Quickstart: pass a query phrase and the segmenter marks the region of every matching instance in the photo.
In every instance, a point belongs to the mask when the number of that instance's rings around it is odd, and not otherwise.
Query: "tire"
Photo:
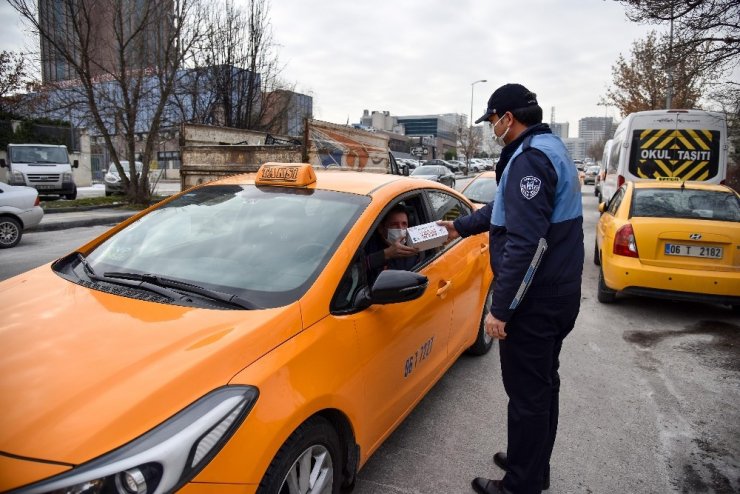
[[[599,269],[599,275],[597,293],[597,298],[599,302],[604,304],[613,303],[616,297],[616,291],[608,288],[605,282],[603,274],[603,267]]]
[[[257,494],[290,494],[297,492],[304,494],[340,494],[341,477],[343,456],[339,437],[336,431],[325,418],[315,417],[308,420],[295,430],[278,451],[267,470],[257,490]],[[300,480],[306,482],[298,486],[298,490],[290,490],[289,485]],[[301,475],[308,459],[309,472]],[[313,480],[313,485],[308,484]]]
[[[453,188],[454,189],[456,185],[456,180],[453,179],[451,182],[450,188]]]
[[[13,217],[0,217],[0,249],[15,247],[20,242],[23,232],[21,223]]]
[[[600,266],[601,264],[600,259],[600,255],[597,241],[595,240],[594,244],[594,248],[593,261],[595,265]]]
[[[65,197],[68,200],[75,200],[77,196],[77,191],[76,184],[73,188],[73,192],[69,194],[66,194]]]
[[[493,346],[494,339],[486,333],[484,321],[486,316],[490,310],[493,292],[493,283],[492,283],[486,296],[482,312],[477,335],[475,342],[466,351],[467,354],[475,356],[481,356],[487,354]]]

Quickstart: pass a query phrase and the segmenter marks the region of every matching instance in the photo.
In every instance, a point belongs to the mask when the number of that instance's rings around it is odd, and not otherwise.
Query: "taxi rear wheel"
[[[600,253],[598,247],[598,243],[595,239],[594,252],[593,257],[593,261],[595,265],[600,266],[601,262],[600,261]]]
[[[599,275],[597,293],[597,298],[599,302],[604,303],[613,303],[616,298],[616,291],[609,288],[608,287],[605,282],[603,272],[603,268],[599,268]]]
[[[493,338],[486,333],[484,321],[491,308],[493,292],[493,284],[491,284],[485,298],[485,302],[483,307],[477,335],[475,342],[465,352],[471,355],[478,356],[484,355],[489,352],[493,344]]]
[[[279,450],[269,467],[258,489],[258,494],[336,494],[340,493],[341,477],[341,447],[338,434],[328,421],[320,417],[314,417],[303,424],[290,436]]]

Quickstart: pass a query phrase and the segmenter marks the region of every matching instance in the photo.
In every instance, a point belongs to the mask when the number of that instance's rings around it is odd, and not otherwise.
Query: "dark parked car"
[[[434,165],[428,162],[412,171],[410,176],[417,178],[422,178],[438,182],[447,185],[452,188],[454,188],[456,183],[454,174],[446,167],[442,165]],[[430,160],[433,161],[442,161],[440,160]]]
[[[442,166],[448,169],[453,173],[462,171],[459,166],[455,164],[445,160],[437,159],[433,159],[425,162],[424,165]]]

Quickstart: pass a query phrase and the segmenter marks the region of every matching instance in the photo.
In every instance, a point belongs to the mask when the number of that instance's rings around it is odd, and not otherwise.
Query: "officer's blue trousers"
[[[580,305],[580,291],[568,295],[544,296],[528,293],[505,327],[507,337],[500,341],[500,357],[503,383],[509,399],[508,410],[508,437],[507,454],[509,469],[504,478],[504,487],[513,493],[520,494],[541,493],[543,477],[549,473],[549,466],[558,424],[560,379],[558,373],[560,353],[563,341],[574,326]]]

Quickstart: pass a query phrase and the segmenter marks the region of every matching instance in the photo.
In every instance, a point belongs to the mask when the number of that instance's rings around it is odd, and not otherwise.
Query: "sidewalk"
[[[70,212],[56,212],[52,209],[46,210],[43,218],[40,224],[27,232],[36,232],[60,230],[72,228],[105,225],[115,225],[139,212],[139,211],[108,208],[98,208],[96,209],[81,210]]]

